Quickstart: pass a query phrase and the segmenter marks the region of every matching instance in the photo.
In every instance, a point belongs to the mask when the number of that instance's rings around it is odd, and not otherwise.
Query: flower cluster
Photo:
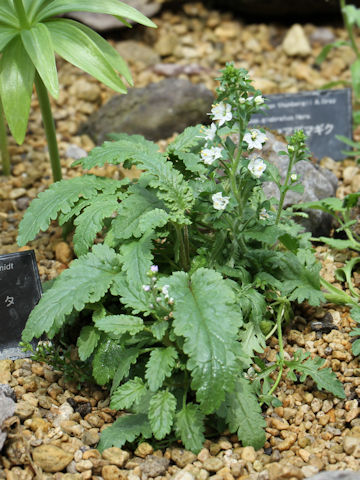
[[[266,165],[263,159],[259,157],[258,157],[254,159],[251,159],[248,165],[248,168],[252,175],[256,177],[256,178],[260,178],[266,169]]]
[[[149,307],[154,310],[162,317],[168,319],[170,315],[171,311],[170,306],[174,304],[174,300],[169,294],[169,285],[164,285],[161,287],[157,285],[158,276],[157,275],[159,270],[157,265],[152,265],[148,273],[147,274],[150,280],[150,284],[146,284],[142,285],[143,290],[150,295],[151,303],[149,303]]]
[[[218,192],[218,193],[212,195],[213,207],[217,210],[224,210],[229,202],[230,198],[228,197],[224,197],[222,196],[222,192]]]

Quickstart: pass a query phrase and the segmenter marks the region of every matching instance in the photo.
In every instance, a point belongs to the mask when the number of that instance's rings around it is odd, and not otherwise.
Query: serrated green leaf
[[[110,408],[117,410],[127,409],[131,407],[134,403],[140,401],[146,392],[146,387],[143,381],[138,376],[133,379],[128,381],[124,384],[117,388],[111,397]]]
[[[132,288],[129,284],[126,274],[123,271],[123,275],[115,277],[111,290],[112,295],[119,296],[122,304],[131,310],[133,314],[137,314],[141,312],[145,315],[149,315],[151,311],[149,299],[147,293],[141,288]]]
[[[55,220],[59,212],[66,213],[70,213],[72,206],[81,198],[88,199],[97,195],[100,190],[109,193],[114,193],[119,186],[119,182],[111,179],[92,175],[83,175],[85,176],[59,181],[54,183],[46,190],[40,193],[36,199],[32,201],[23,218],[19,226],[19,232],[17,240],[19,246],[23,246],[28,242],[34,239],[39,231],[44,231],[49,227],[51,220]]]
[[[119,207],[119,200],[125,195],[120,192],[116,194],[99,194],[94,198],[91,201],[77,217],[74,222],[76,229],[73,237],[74,249],[78,257],[88,252],[89,248],[92,246],[98,232],[100,232],[104,225],[104,219],[109,218]]]
[[[175,428],[177,436],[181,439],[186,449],[198,454],[201,449],[205,440],[204,433],[205,428],[204,423],[205,418],[198,406],[192,403],[188,403],[176,414],[175,421]]]
[[[234,391],[227,394],[227,411],[226,420],[229,426],[230,432],[236,432],[243,446],[252,446],[257,450],[263,447],[266,439],[265,434],[265,430],[266,424],[265,420],[261,414],[261,408],[251,385],[248,381],[242,378],[237,378]]]
[[[162,209],[156,208],[147,212],[139,218],[139,229],[144,233],[148,231],[153,231],[159,228],[165,226],[168,221],[170,217],[168,213]]]
[[[81,329],[81,331],[77,341],[78,352],[80,360],[85,361],[92,354],[96,347],[100,339],[100,333],[94,327],[90,326],[86,326]]]
[[[176,408],[176,399],[173,394],[167,391],[159,391],[150,400],[148,416],[152,431],[156,439],[160,440],[170,433]]]
[[[300,381],[304,382],[308,375],[316,382],[318,389],[324,389],[330,392],[334,395],[340,398],[345,398],[344,388],[341,383],[337,378],[334,372],[329,368],[320,368],[325,364],[325,359],[316,356],[314,359],[308,358],[305,362],[304,360],[310,355],[299,350],[294,355],[294,360],[289,361],[285,361],[286,366],[290,369],[290,373],[297,371],[301,373]]]
[[[73,261],[68,269],[64,270],[54,283],[51,289],[45,292],[40,301],[31,312],[22,335],[23,341],[29,341],[34,337],[38,338],[45,332],[49,332],[52,326],[56,323],[58,329],[62,326],[67,317],[73,310],[82,311],[87,303],[94,303],[100,300],[109,289],[117,274],[120,274],[121,267],[120,258],[113,250],[106,246],[100,244],[94,246],[93,250],[88,254],[83,256],[79,259]]]
[[[147,284],[148,282],[147,272],[149,272],[152,262],[153,257],[152,253],[153,243],[152,245],[153,236],[153,232],[148,233],[150,234],[145,235],[141,238],[122,245],[120,250],[121,256],[121,260],[123,263],[123,270],[126,274],[129,287],[133,289],[142,289],[142,285]]]
[[[0,61],[0,95],[5,116],[11,132],[17,143],[22,144],[24,140],[28,122],[34,80],[35,70],[34,66],[21,41],[20,36],[16,36],[7,45],[2,54]]]
[[[94,167],[101,167],[107,164],[121,164],[128,160],[133,162],[140,163],[142,158],[153,157],[157,160],[164,157],[164,154],[160,153],[158,145],[140,135],[128,135],[123,133],[117,135],[118,140],[114,142],[104,142],[102,146],[96,147],[89,152],[88,156],[80,159],[75,162],[74,165],[81,164],[84,169],[90,169]]]
[[[243,326],[238,335],[238,340],[240,341],[242,350],[243,350],[244,354],[241,358],[242,361],[246,367],[250,367],[252,363],[252,359],[255,355],[255,352],[259,353],[263,352],[266,346],[266,341],[265,337],[260,328],[260,324],[254,324],[253,322],[249,322]]]
[[[93,375],[96,381],[100,385],[104,385],[110,381],[114,376],[118,365],[122,358],[123,351],[123,347],[115,343],[114,340],[110,338],[100,344],[96,352],[92,363],[93,367]]]
[[[173,152],[177,151],[187,152],[195,146],[201,143],[204,143],[204,137],[202,134],[203,125],[198,125],[185,128],[183,132],[177,136],[173,142],[168,146],[167,152]]]
[[[192,387],[196,392],[196,397],[205,413],[211,413],[215,411],[224,399],[226,391],[232,388],[238,368],[235,358],[237,332],[242,320],[242,316],[238,314],[235,298],[232,290],[222,278],[220,274],[210,269],[200,268],[191,276],[183,272],[177,272],[165,280],[169,285],[169,295],[174,298],[174,330],[176,335],[184,337],[184,352],[188,357],[187,367],[192,373]]]
[[[342,200],[334,197],[329,197],[331,198],[327,198],[315,201],[304,202],[293,206],[293,208],[302,210],[310,208],[313,209],[318,209],[327,213],[331,214],[331,215],[338,211],[342,211]]]
[[[111,390],[112,392],[119,386],[123,379],[127,377],[130,371],[131,365],[135,363],[141,352],[140,348],[136,347],[128,348],[119,353],[118,360],[115,373],[113,377],[113,381]]]
[[[353,243],[352,241],[348,240],[330,238],[321,236],[317,239],[319,240],[333,248],[340,250],[343,250],[348,248],[352,248],[354,244]]]
[[[354,356],[356,356],[360,355],[360,339],[358,339],[354,341],[352,345],[352,352]],[[359,334],[360,336],[360,332],[359,330]]]
[[[152,351],[150,355],[149,361],[147,362],[146,369],[145,377],[149,385],[151,391],[157,391],[162,385],[165,378],[170,376],[175,365],[178,357],[177,353],[174,347],[171,346],[166,348],[157,348]]]
[[[115,236],[120,239],[127,239],[133,237],[139,238],[146,230],[146,220],[142,223],[142,219],[152,212],[154,209],[162,211],[167,216],[166,212],[162,208],[164,205],[162,201],[158,199],[154,192],[148,190],[138,185],[132,187],[127,198],[122,201],[119,207],[117,216],[113,222],[113,227]]]
[[[124,415],[120,417],[109,427],[102,431],[100,441],[97,447],[100,452],[113,446],[121,448],[126,442],[132,442],[140,435],[144,438],[149,438],[151,435],[151,429],[148,418],[146,414],[139,413],[139,414]]]
[[[350,310],[350,315],[353,320],[359,323],[360,323],[360,305],[358,306],[352,306],[352,308]]]
[[[59,86],[55,60],[55,54],[51,36],[46,26],[40,22],[27,29],[23,29],[21,32],[21,38],[24,47],[32,61],[46,88],[54,98],[57,98],[59,94]]]
[[[109,333],[120,336],[127,332],[133,335],[143,330],[144,326],[143,320],[139,317],[128,315],[119,314],[121,315],[108,315],[97,320],[95,324],[98,329],[103,331]]]

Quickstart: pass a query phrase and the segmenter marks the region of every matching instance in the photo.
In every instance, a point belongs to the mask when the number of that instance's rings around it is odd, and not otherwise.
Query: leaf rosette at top
[[[11,132],[18,143],[23,142],[29,117],[32,87],[37,73],[52,97],[58,98],[59,86],[55,61],[55,52],[71,63],[93,76],[106,85],[118,92],[125,93],[126,87],[119,74],[132,85],[131,75],[125,62],[116,50],[99,35],[87,27],[76,21],[57,17],[62,14],[74,11],[80,11],[113,15],[129,27],[127,19],[155,28],[155,24],[136,9],[118,0],[56,0],[51,1],[43,0],[3,0],[0,9],[1,24],[0,29],[0,50],[2,54],[0,62],[0,95]]]

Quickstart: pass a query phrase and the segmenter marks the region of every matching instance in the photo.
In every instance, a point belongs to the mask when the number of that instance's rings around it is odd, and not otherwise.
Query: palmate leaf
[[[162,208],[164,207],[164,203],[158,198],[154,192],[147,189],[140,185],[137,184],[129,188],[129,194],[127,198],[122,201],[119,207],[117,217],[114,219],[112,224],[116,238],[123,239],[127,239],[131,237],[139,238],[146,230],[146,220],[142,219],[148,214],[151,213],[154,209],[162,211],[166,214],[166,213]],[[161,223],[161,221],[156,223]]]
[[[266,341],[265,337],[260,328],[258,324],[254,324],[253,322],[249,322],[243,326],[243,328],[239,331],[238,338],[240,342],[243,353],[241,359],[245,367],[249,367],[252,363],[252,359],[256,353],[262,353],[266,346]]]
[[[36,199],[32,201],[23,218],[19,226],[19,232],[17,240],[19,246],[23,246],[28,242],[34,239],[39,231],[44,231],[49,227],[51,220],[54,220],[60,212],[65,214],[71,212],[72,207],[76,204],[80,197],[84,199],[89,199],[95,197],[100,190],[109,193],[114,193],[121,185],[119,181],[103,177],[97,177],[93,175],[83,175],[85,176],[59,181],[54,183],[45,191],[40,193]]]
[[[204,422],[205,417],[196,404],[188,403],[176,414],[175,421],[175,428],[177,436],[181,439],[186,449],[198,454],[201,449],[205,440],[204,433],[205,429]]]
[[[0,96],[3,106],[5,116],[11,132],[17,143],[22,144],[24,140],[29,116],[35,70],[34,66],[21,41],[20,36],[16,36],[6,47],[3,52],[0,61]]]
[[[160,440],[170,433],[176,408],[176,399],[174,395],[167,391],[163,390],[155,394],[150,401],[148,415],[152,431],[156,439]]]
[[[154,23],[140,12],[134,8],[118,0],[103,0],[100,2],[97,0],[58,0],[55,2],[51,2],[44,5],[40,10],[36,18],[38,22],[43,20],[43,19],[69,12],[78,11],[107,14],[115,16],[127,18],[143,25],[151,27],[157,27]]]
[[[253,446],[256,450],[261,448],[265,442],[265,431],[266,423],[261,414],[261,408],[251,385],[248,381],[242,378],[237,378],[234,391],[227,394],[227,409],[226,420],[231,432],[236,432],[238,437],[241,441],[243,446]]]
[[[177,272],[165,280],[169,285],[169,295],[174,298],[174,330],[176,335],[184,337],[184,352],[188,357],[187,367],[192,373],[192,387],[196,392],[196,397],[204,413],[211,413],[215,411],[224,399],[226,391],[230,390],[234,383],[238,368],[235,358],[237,332],[242,318],[238,313],[233,292],[221,275],[213,270],[200,268],[190,277],[184,272]]]
[[[100,49],[82,29],[77,28],[76,22],[69,21],[68,19],[61,18],[47,21],[46,24],[51,36],[55,51],[68,62],[88,73],[115,91],[121,93],[126,93],[127,89],[113,67]]]
[[[304,382],[308,375],[315,381],[319,390],[324,389],[330,392],[334,395],[340,398],[345,398],[344,388],[341,383],[337,378],[334,372],[329,368],[320,368],[325,364],[325,359],[316,356],[314,359],[308,358],[310,354],[299,350],[294,353],[294,360],[289,361],[285,361],[286,366],[290,369],[288,374],[291,379],[295,381],[297,378],[293,371],[297,371],[301,373],[300,381]]]
[[[112,425],[104,430],[101,434],[100,442],[97,447],[100,452],[113,446],[121,448],[126,442],[132,442],[140,435],[144,438],[149,438],[152,433],[147,414],[142,413],[134,414],[120,416]]]
[[[131,407],[134,403],[139,402],[145,394],[147,390],[145,385],[143,381],[138,376],[133,379],[128,381],[124,384],[117,388],[115,392],[112,394],[111,399],[110,408],[117,410],[127,409]]]
[[[145,377],[149,385],[151,391],[157,391],[162,385],[166,377],[170,376],[175,365],[178,357],[177,353],[174,347],[171,346],[166,348],[157,348],[152,351],[148,362],[146,366],[146,370]]]
[[[89,358],[95,349],[100,339],[101,335],[97,329],[92,326],[86,326],[81,329],[81,331],[77,341],[78,352],[80,360],[84,361]]]
[[[144,325],[143,320],[139,317],[128,315],[121,314],[119,315],[108,315],[103,317],[96,320],[95,324],[98,329],[108,333],[121,336],[125,333],[130,333],[132,336],[144,329]]]
[[[116,372],[117,366],[121,360],[123,352],[124,351],[122,346],[115,343],[113,339],[107,338],[106,340],[101,342],[101,343],[98,347],[93,359],[92,365],[93,367],[93,375],[96,381],[100,385],[104,385],[110,381],[114,376]]]
[[[121,265],[120,258],[115,251],[104,245],[99,244],[94,246],[92,252],[78,259],[73,261],[69,268],[64,271],[56,280],[51,289],[46,291],[29,316],[27,323],[22,335],[23,341],[29,341],[34,337],[38,338],[45,332],[49,332],[53,325],[56,323],[58,330],[66,320],[66,316],[70,314],[73,310],[82,311],[87,303],[94,303],[100,300],[105,294],[111,286],[117,274],[121,273]]]
[[[98,232],[100,232],[104,225],[104,219],[108,218],[119,208],[119,204],[118,200],[125,196],[123,193],[119,192],[116,194],[99,194],[89,202],[89,205],[85,207],[81,214],[75,219],[74,224],[76,227],[73,239],[75,253],[80,256],[88,252],[89,248],[92,246]]]

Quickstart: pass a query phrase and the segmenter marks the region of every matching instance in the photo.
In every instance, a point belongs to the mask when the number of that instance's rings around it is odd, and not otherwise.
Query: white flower
[[[218,192],[218,193],[212,195],[213,207],[217,210],[224,210],[229,202],[230,198],[228,197],[224,197],[222,196],[222,192]]]
[[[266,209],[264,208],[260,210],[259,215],[259,219],[261,220],[265,220],[269,218],[269,215]]]
[[[239,103],[242,104],[243,104],[247,101],[246,100],[244,97],[240,97],[239,99]]]
[[[150,291],[151,288],[150,285],[142,285],[143,290],[146,292]]]
[[[260,105],[264,103],[264,100],[262,96],[260,94],[258,97],[257,95],[254,99],[254,102],[256,105]]]
[[[290,145],[288,145],[288,151],[290,152],[294,152],[295,149],[294,146]]]
[[[248,167],[249,171],[256,177],[258,178],[262,175],[266,168],[266,165],[263,160],[259,157],[253,159],[249,162]]]
[[[150,271],[153,273],[157,273],[158,271],[158,267],[157,265],[153,265],[150,267]]]
[[[206,140],[213,141],[215,137],[217,128],[216,124],[213,122],[208,128],[204,128],[202,131],[203,134],[204,132],[204,137]]]
[[[168,298],[169,296],[169,291],[168,293],[169,285],[164,285],[162,288],[162,293],[164,294],[165,298]]]
[[[298,177],[297,174],[294,173],[290,175],[290,178],[292,182],[293,182],[297,181]]]
[[[211,114],[213,115],[213,120],[218,121],[219,121],[219,126],[222,126],[225,122],[230,120],[232,119],[231,106],[230,104],[226,104],[222,102],[221,102],[214,105],[213,106],[211,110]]]
[[[244,136],[244,140],[248,145],[248,150],[253,149],[262,149],[262,145],[267,141],[267,139],[266,135],[259,130],[258,129],[254,129],[249,132],[247,132]]]
[[[220,158],[222,153],[222,149],[219,147],[212,147],[208,149],[203,149],[201,152],[201,157],[204,163],[208,165],[211,165],[216,159]]]

